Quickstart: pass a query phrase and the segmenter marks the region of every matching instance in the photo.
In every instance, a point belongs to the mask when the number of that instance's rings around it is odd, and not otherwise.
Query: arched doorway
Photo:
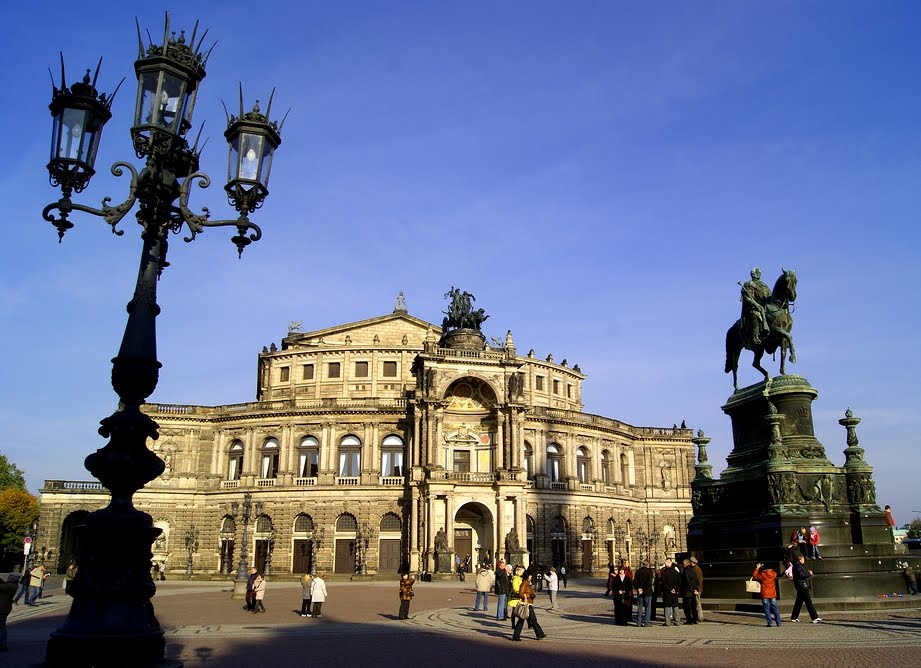
[[[62,574],[66,572],[66,568],[72,561],[76,561],[78,550],[78,537],[76,528],[84,524],[89,513],[87,510],[79,510],[71,513],[67,516],[62,524],[60,544],[58,553],[59,557],[57,567],[57,573]]]
[[[463,560],[470,556],[468,571],[472,571],[476,564],[486,561],[492,562],[495,555],[494,532],[494,523],[491,511],[483,504],[476,502],[472,502],[462,505],[456,512],[454,520],[454,546],[455,554]]]

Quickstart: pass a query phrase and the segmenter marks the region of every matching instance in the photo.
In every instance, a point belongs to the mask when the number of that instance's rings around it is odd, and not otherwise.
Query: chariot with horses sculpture
[[[772,354],[780,350],[780,375],[786,374],[785,367],[788,350],[790,362],[796,363],[795,349],[791,332],[793,325],[792,310],[796,299],[797,277],[794,270],[783,270],[771,290],[761,279],[761,270],[755,267],[751,272],[751,280],[741,283],[742,315],[726,333],[726,354],[725,373],[732,372],[734,389],[738,390],[738,366],[742,349],[753,351],[753,367],[760,371],[768,381],[771,375],[760,365],[765,352]]]

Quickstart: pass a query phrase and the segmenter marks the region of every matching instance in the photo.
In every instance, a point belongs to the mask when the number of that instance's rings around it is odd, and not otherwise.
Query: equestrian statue
[[[751,350],[754,355],[752,366],[761,372],[767,381],[770,377],[768,373],[761,365],[761,360],[765,352],[773,354],[780,349],[780,374],[785,375],[785,363],[788,349],[791,362],[796,363],[796,357],[791,332],[793,324],[792,308],[796,298],[797,277],[794,270],[783,270],[771,291],[761,280],[761,270],[754,267],[751,271],[751,280],[741,283],[742,315],[726,333],[726,354],[725,373],[732,372],[734,389],[738,390],[738,366],[740,355],[743,349]]]

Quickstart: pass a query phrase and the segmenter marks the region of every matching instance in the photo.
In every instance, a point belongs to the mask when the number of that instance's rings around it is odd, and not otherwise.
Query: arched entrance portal
[[[71,562],[76,560],[78,549],[78,542],[75,528],[84,524],[89,514],[87,510],[79,510],[69,514],[62,523],[60,545],[58,553],[59,557],[57,568],[57,573],[61,574],[65,573],[66,569]]]
[[[476,502],[472,502],[463,505],[456,512],[454,522],[454,547],[455,553],[462,561],[470,556],[468,571],[473,571],[476,564],[486,561],[493,562],[495,554],[494,536],[495,532],[493,517],[491,511],[483,504]]]

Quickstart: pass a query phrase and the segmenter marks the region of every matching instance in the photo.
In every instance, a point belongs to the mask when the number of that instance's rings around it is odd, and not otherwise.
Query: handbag
[[[751,593],[761,593],[761,583],[757,581],[756,582],[753,578],[745,583],[746,588],[746,592]]]
[[[525,620],[529,617],[529,605],[520,601],[513,610],[512,615],[513,617],[518,618]]]

